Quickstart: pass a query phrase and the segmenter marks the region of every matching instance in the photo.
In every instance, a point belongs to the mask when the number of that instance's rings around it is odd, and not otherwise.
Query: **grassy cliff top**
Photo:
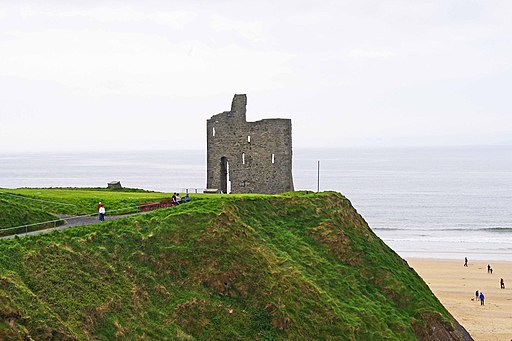
[[[346,198],[336,193],[213,197],[125,219],[38,236],[0,241],[0,339],[18,338],[49,339],[110,339],[119,338],[207,340],[217,339],[262,340],[286,339],[407,340],[433,340],[462,339],[456,323],[414,271],[376,236]]]
[[[57,217],[37,207],[27,205],[0,197],[0,230],[6,228],[39,222],[44,222],[58,219]]]
[[[97,212],[97,203],[102,201],[108,210],[113,210],[136,206],[142,202],[153,201],[159,201],[164,198],[172,197],[172,193],[165,193],[126,188],[115,190],[100,188],[20,188],[18,189],[0,189],[0,199],[6,200],[28,206],[38,207],[45,211],[56,214],[67,214],[71,215],[80,214],[89,214]]]

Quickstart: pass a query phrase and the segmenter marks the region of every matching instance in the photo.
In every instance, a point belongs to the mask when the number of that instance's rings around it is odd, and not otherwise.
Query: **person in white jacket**
[[[104,206],[101,206],[98,211],[99,215],[99,220],[101,221],[105,221],[105,210]]]

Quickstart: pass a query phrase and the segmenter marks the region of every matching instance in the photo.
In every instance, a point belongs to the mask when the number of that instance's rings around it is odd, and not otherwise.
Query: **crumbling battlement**
[[[211,117],[207,122],[207,188],[216,188],[224,193],[228,193],[228,177],[231,185],[230,193],[279,193],[293,190],[291,119],[266,119],[254,122],[246,122],[246,112],[247,98],[244,94],[234,96],[230,111],[220,113]]]

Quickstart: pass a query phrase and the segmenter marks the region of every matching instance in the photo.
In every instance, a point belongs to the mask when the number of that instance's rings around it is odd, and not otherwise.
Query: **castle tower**
[[[234,96],[230,111],[224,112],[213,116],[207,120],[207,188],[211,189],[215,188],[224,193],[265,193],[270,194],[293,191],[291,119],[266,119],[254,122],[246,122],[246,111],[247,99],[246,94]]]

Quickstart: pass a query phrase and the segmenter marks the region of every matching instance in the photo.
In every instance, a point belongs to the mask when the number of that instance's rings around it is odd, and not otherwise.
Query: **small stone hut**
[[[107,186],[108,189],[121,189],[122,187],[121,183],[119,182],[121,181],[112,181],[108,183]]]

